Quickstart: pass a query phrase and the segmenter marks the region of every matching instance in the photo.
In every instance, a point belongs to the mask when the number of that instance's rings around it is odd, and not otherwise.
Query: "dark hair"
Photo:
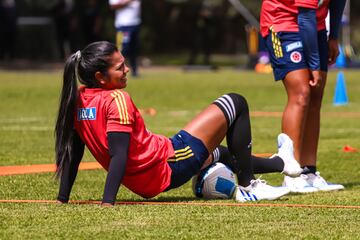
[[[72,162],[73,151],[72,144],[74,135],[73,131],[76,102],[78,92],[77,79],[81,83],[90,88],[100,87],[95,77],[95,73],[98,71],[105,74],[110,65],[109,60],[114,52],[118,51],[117,47],[113,44],[105,41],[91,43],[83,49],[73,54],[68,58],[65,64],[63,76],[63,84],[60,98],[60,102],[55,129],[55,143],[56,165],[57,166],[56,173],[57,177],[61,176],[65,160],[66,161]]]

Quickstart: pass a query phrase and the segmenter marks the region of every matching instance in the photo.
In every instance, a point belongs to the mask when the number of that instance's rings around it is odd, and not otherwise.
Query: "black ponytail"
[[[66,159],[70,159],[72,155],[72,141],[73,137],[74,117],[74,112],[77,95],[77,79],[76,75],[77,70],[75,70],[78,64],[80,54],[76,53],[69,57],[65,65],[63,76],[63,85],[60,98],[60,103],[56,125],[55,130],[55,134],[56,142],[55,140],[56,163],[56,176],[60,177],[62,172],[64,163]]]
[[[72,149],[74,136],[74,119],[77,96],[78,92],[77,81],[78,80],[88,88],[100,87],[95,78],[95,73],[98,71],[105,74],[110,65],[109,60],[114,52],[119,50],[114,44],[104,41],[91,43],[80,52],[79,51],[68,58],[65,65],[63,77],[63,85],[60,98],[60,104],[55,129],[55,138],[56,172],[57,177],[61,176],[65,162],[71,162],[74,149]]]

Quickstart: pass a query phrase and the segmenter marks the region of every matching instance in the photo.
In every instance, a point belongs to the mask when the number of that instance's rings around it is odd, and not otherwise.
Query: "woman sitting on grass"
[[[183,185],[203,167],[213,161],[212,153],[226,136],[229,151],[232,157],[223,160],[234,169],[238,179],[238,192],[245,192],[256,200],[266,199],[270,200],[278,198],[287,193],[288,189],[272,187],[254,177],[253,161],[251,155],[251,133],[248,106],[245,98],[237,94],[232,93],[224,95],[216,100],[206,108],[180,131],[171,138],[151,133],[146,128],[142,117],[128,93],[123,90],[127,85],[127,80],[126,76],[129,70],[125,64],[125,60],[114,44],[107,42],[95,42],[69,57],[65,65],[61,97],[55,132],[56,136],[56,153],[57,175],[61,180],[58,200],[61,204],[68,202],[71,189],[76,177],[79,165],[86,145],[94,157],[108,172],[102,201],[103,205],[111,205],[115,203],[117,193],[121,183],[136,194],[146,198],[152,198],[160,193]],[[261,162],[261,168],[267,171],[275,171],[290,175],[300,175],[301,169],[293,157],[292,141],[284,134],[281,139],[283,147],[279,149],[279,157],[275,157],[268,161]],[[240,202],[250,198],[244,198],[241,194],[237,194],[236,199]],[[77,79],[84,85],[78,88]]]

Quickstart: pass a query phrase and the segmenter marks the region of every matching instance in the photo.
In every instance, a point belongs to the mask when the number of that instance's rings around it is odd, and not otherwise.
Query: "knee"
[[[314,97],[312,96],[310,101],[309,104],[309,111],[319,111],[321,107],[322,103],[322,97]]]
[[[319,88],[314,90],[311,93],[311,98],[310,102],[311,101],[310,105],[313,105],[315,107],[320,107],[322,102],[324,89]]]
[[[214,104],[218,106],[221,109],[225,116],[229,127],[232,123],[239,117],[237,116],[247,114],[249,113],[248,105],[246,99],[242,96],[238,94],[234,93],[230,93],[222,96],[216,100],[215,99]]]
[[[305,88],[301,89],[295,93],[291,95],[289,95],[289,101],[301,107],[305,108],[309,106],[309,103],[311,98],[310,94],[310,90]]]
[[[228,93],[230,94],[226,94],[233,100],[235,108],[237,113],[242,112],[249,112],[249,109],[247,101],[245,97],[237,93]]]

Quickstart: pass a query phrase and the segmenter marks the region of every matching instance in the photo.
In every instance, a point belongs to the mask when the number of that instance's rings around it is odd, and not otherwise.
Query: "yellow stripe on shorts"
[[[188,146],[182,149],[179,149],[174,151],[176,155],[178,153],[184,152],[190,149],[190,146]]]
[[[195,153],[192,153],[186,156],[177,158],[176,156],[176,161],[179,161],[187,159],[195,155],[193,154]]]
[[[274,32],[272,26],[270,29],[271,33],[271,35],[273,46],[274,53],[276,58],[280,58],[284,56],[283,55],[280,39],[278,37],[276,32]]]
[[[192,153],[192,151],[190,148],[188,151],[181,153],[175,154],[175,157],[178,158],[186,156]]]
[[[191,148],[188,146],[182,149],[179,149],[174,151],[175,153],[175,159],[169,159],[168,162],[174,162],[184,160],[189,158],[195,155],[193,154],[195,153],[193,153]]]

